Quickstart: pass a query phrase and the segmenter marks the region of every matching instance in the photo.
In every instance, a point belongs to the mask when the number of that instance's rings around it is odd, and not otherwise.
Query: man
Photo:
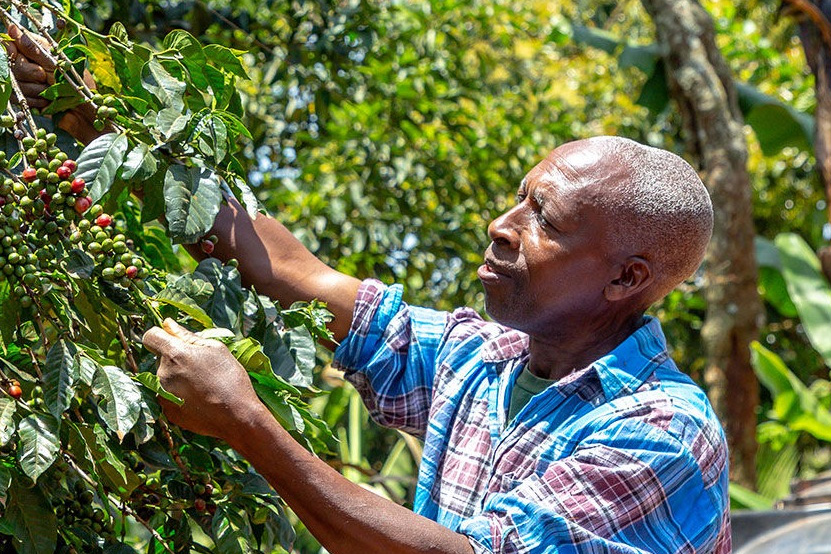
[[[236,205],[224,210],[216,229],[225,255],[236,254],[246,281],[282,301],[325,299],[335,315],[336,361],[362,394],[375,420],[420,435],[425,441],[414,514],[352,484],[301,448],[281,429],[254,395],[244,371],[220,343],[200,339],[173,323],[147,332],[144,343],[160,356],[159,375],[167,388],[185,400],[184,406],[164,405],[172,420],[189,429],[225,439],[255,465],[331,552],[728,552],[730,548],[727,488],[727,455],[723,433],[703,393],[672,364],[657,320],[643,317],[644,310],[697,269],[712,228],[712,209],[706,191],[692,168],[675,155],[619,138],[603,137],[562,145],[530,172],[519,187],[517,204],[488,227],[491,242],[478,273],[485,289],[487,311],[498,323],[488,323],[466,308],[449,314],[405,305],[400,288],[343,276],[316,260],[278,222],[261,216],[252,222]]]
[[[258,469],[330,552],[433,552],[437,553],[532,552],[730,552],[726,447],[722,430],[702,391],[671,362],[658,321],[643,312],[698,268],[712,229],[712,209],[707,192],[691,167],[674,155],[620,138],[602,137],[561,145],[529,173],[519,187],[516,205],[489,225],[490,244],[478,273],[485,290],[487,311],[497,323],[486,322],[468,308],[446,313],[406,305],[400,287],[359,280],[335,271],[316,259],[278,221],[261,215],[253,220],[233,201],[221,210],[214,231],[220,238],[214,255],[238,258],[244,281],[287,305],[296,300],[322,299],[336,317],[330,327],[339,344],[334,359],[361,393],[375,420],[408,431],[425,440],[414,513],[351,483],[293,441],[258,400],[243,369],[221,343],[200,338],[170,321],[145,333],[145,345],[159,356],[159,375],[165,387],[186,401],[181,408],[161,400],[169,419],[186,428],[226,440]]]

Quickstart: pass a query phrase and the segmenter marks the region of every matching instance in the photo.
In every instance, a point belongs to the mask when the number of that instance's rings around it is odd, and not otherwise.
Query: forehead
[[[527,173],[521,184],[522,188],[542,200],[552,201],[567,207],[583,204],[593,204],[604,191],[605,186],[592,186],[607,180],[608,174],[604,175],[602,169],[604,160],[595,153],[561,147],[550,154]]]

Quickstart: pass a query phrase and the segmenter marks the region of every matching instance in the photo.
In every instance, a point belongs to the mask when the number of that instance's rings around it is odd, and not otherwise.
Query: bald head
[[[575,183],[581,196],[589,195],[592,203],[608,214],[608,251],[614,255],[640,256],[651,264],[655,281],[644,293],[644,308],[660,299],[695,272],[702,260],[712,232],[713,220],[712,204],[706,189],[694,169],[680,157],[667,151],[643,145],[631,140],[617,137],[597,137],[567,144],[555,150],[549,158],[566,180]]]

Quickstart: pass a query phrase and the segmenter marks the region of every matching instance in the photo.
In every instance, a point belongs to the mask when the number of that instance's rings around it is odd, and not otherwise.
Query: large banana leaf
[[[798,235],[791,233],[781,233],[774,240],[782,266],[782,273],[787,286],[789,295],[797,309],[801,322],[812,345],[822,356],[826,364],[831,366],[831,288],[821,272],[820,262],[811,247]]]

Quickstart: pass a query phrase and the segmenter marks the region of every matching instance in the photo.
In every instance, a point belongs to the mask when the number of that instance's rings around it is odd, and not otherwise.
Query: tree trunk
[[[783,5],[783,12],[796,18],[799,24],[799,34],[808,63],[815,77],[815,91],[816,97],[814,150],[818,170],[825,192],[830,223],[831,221],[831,0],[784,0]],[[831,281],[831,246],[826,246],[819,251],[823,272],[828,280]]]
[[[757,291],[757,269],[754,254],[751,185],[746,166],[747,150],[733,78],[715,43],[712,19],[696,0],[641,0],[655,24],[671,94],[681,111],[688,151],[694,156],[703,180],[710,192],[715,210],[714,232],[705,260],[705,296],[708,306],[702,336],[708,355],[708,364],[704,377],[711,403],[725,425],[731,456],[731,480],[755,489],[755,469],[757,409],[759,402],[758,383],[750,363],[749,343],[757,338],[762,306]]]

